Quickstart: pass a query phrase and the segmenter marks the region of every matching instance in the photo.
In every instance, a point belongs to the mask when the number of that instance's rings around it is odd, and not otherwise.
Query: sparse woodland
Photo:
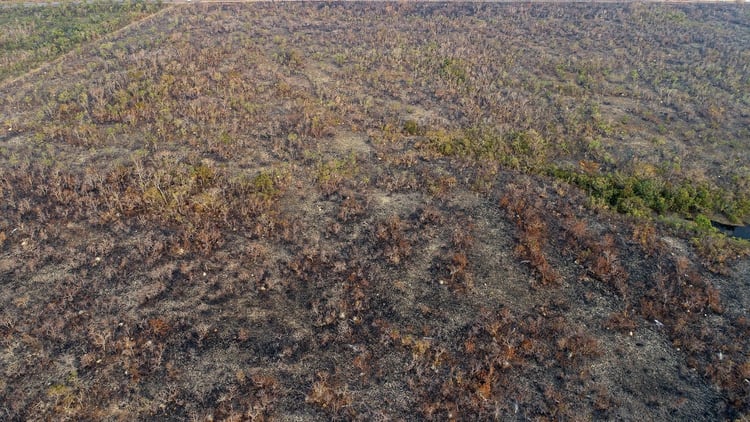
[[[745,420],[750,417],[750,243],[720,233],[710,223],[748,224],[750,216],[750,8],[743,5],[364,3],[159,4],[129,2],[51,6],[0,5],[0,86],[0,420]]]

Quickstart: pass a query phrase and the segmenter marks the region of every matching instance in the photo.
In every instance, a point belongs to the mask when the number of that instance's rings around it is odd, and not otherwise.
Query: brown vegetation
[[[747,114],[747,15],[741,6],[653,5],[263,3],[172,5],[140,23],[71,53],[43,70],[0,86],[0,382],[0,419],[102,420],[183,419],[216,420],[354,420],[743,419],[750,415],[750,323],[745,315],[749,245],[713,231],[707,217],[740,220],[748,218]]]

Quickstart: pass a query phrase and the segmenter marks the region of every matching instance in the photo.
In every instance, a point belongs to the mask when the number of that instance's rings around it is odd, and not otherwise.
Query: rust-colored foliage
[[[742,282],[745,247],[714,232],[704,239],[664,220],[648,221],[650,210],[680,202],[675,187],[718,169],[722,183],[736,190],[721,211],[741,215],[748,179],[742,166],[717,166],[744,157],[743,53],[749,42],[737,7],[519,4],[337,3],[194,4],[176,5],[0,87],[0,399],[3,417],[13,420],[518,420],[628,419],[633,408],[650,419],[737,419],[750,410],[749,324],[735,290]],[[683,215],[716,209],[711,192],[693,191],[686,185]],[[637,388],[655,380],[646,370],[656,356],[672,388]],[[701,150],[718,158],[730,150],[733,160],[714,160],[693,152],[697,143],[719,139],[728,147]],[[4,47],[35,27],[6,22]],[[642,359],[632,359],[620,346],[636,339]],[[13,11],[35,16],[44,9],[24,6]],[[691,404],[681,407],[673,392],[680,390]]]
[[[519,231],[519,242],[515,249],[516,254],[525,262],[529,264],[535,273],[541,285],[557,284],[562,280],[559,274],[549,262],[545,254],[545,248],[548,243],[548,237],[547,226],[539,210],[540,206],[532,201],[516,188],[513,188],[500,199],[500,206],[505,210],[515,223]]]
[[[310,391],[305,400],[318,406],[324,410],[338,416],[340,413],[347,414],[346,410],[351,404],[353,399],[350,393],[343,387],[332,381],[329,373],[321,372],[317,374],[317,380],[313,384]]]
[[[407,236],[407,224],[397,214],[392,216],[381,222],[375,227],[375,237],[382,247],[381,252],[386,259],[392,264],[397,265],[401,264],[403,260],[407,258],[411,255],[412,249],[411,244]]]

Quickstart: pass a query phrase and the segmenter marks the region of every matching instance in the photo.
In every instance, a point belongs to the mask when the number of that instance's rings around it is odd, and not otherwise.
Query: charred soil
[[[129,27],[90,39],[56,61],[0,86],[0,419],[15,420],[742,420],[750,415],[749,243],[727,237],[711,227],[711,219],[748,222],[750,91],[750,11],[742,5],[573,4],[254,3],[170,5]]]

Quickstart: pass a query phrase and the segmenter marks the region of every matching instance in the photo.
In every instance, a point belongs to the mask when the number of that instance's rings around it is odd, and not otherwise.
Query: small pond
[[[712,225],[718,229],[726,234],[737,238],[746,239],[750,239],[750,225],[740,226],[734,226],[712,221]]]

